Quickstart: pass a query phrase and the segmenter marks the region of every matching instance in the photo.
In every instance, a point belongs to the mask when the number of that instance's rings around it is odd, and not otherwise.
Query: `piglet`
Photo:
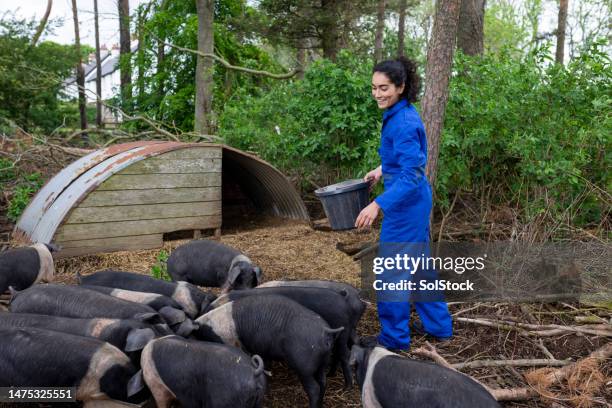
[[[347,302],[347,292],[338,293],[329,289],[313,287],[295,287],[278,287],[258,288],[251,290],[236,290],[221,296],[211,303],[211,309],[218,307],[226,303],[250,296],[258,296],[277,295],[289,298],[319,315],[332,327],[344,327],[345,329],[337,336],[332,357],[332,369],[329,374],[333,376],[338,360],[341,364],[347,389],[352,386],[352,376],[349,364],[350,355],[349,342],[349,334],[355,330],[356,321],[354,321],[349,304]]]
[[[0,253],[0,294],[5,293],[11,286],[17,290],[22,290],[27,288],[38,282],[52,282],[54,275],[54,265],[52,255],[58,249],[55,245],[38,243],[31,246],[11,249]]]
[[[291,369],[296,371],[308,396],[310,408],[322,407],[326,384],[325,370],[329,362],[336,336],[343,331],[343,327],[331,329],[322,317],[289,298],[276,295],[247,296],[216,308],[195,320],[199,327],[193,334],[198,339],[218,342],[242,348],[251,353],[256,353],[266,360],[285,360]]]
[[[236,289],[248,289],[256,286],[261,282],[262,276],[261,269],[253,264],[251,260],[237,250],[221,243],[207,240],[196,240],[177,247],[168,258],[168,272],[174,281],[186,281],[200,286],[213,287],[221,287],[223,293]]]
[[[352,330],[350,334],[351,345],[359,343],[359,339],[355,329],[366,308],[366,302],[360,298],[359,290],[348,283],[328,280],[278,280],[276,281],[268,281],[258,286],[258,288],[271,287],[307,287],[324,288],[336,291],[346,297],[348,303],[351,309]]]
[[[131,272],[117,271],[108,269],[93,274],[80,277],[80,284],[85,285],[95,285],[123,289],[142,292],[149,292],[164,295],[171,298],[179,304],[190,318],[195,318],[201,314],[203,307],[206,307],[215,296],[211,294],[204,292],[195,286],[187,282],[169,282],[144,275]]]
[[[148,306],[123,300],[77,286],[73,286],[53,284],[46,284],[42,285],[36,285],[20,292],[14,292],[9,306],[12,312],[21,313],[30,313],[79,318],[110,318],[127,319],[134,318],[138,320],[161,324],[165,323],[162,317],[154,310]]]
[[[432,363],[404,358],[381,347],[365,348],[355,345],[351,351],[351,365],[355,368],[356,379],[361,390],[362,407],[367,408],[426,407],[451,408],[500,408],[499,404],[486,389],[472,379],[460,373]]]
[[[152,341],[144,349],[141,357],[142,377],[152,393],[158,408],[169,408],[173,402],[179,402],[183,408],[205,407],[210,408],[261,408],[266,386],[263,361],[258,355],[250,357],[239,349],[221,344],[189,340],[176,336],[167,336]]]
[[[115,319],[101,318],[87,319],[20,313],[0,313],[0,328],[7,328],[12,327],[17,328],[32,327],[87,337],[92,337],[106,342],[122,350],[130,357],[134,356],[134,363],[139,364],[139,353],[134,353],[145,348],[147,343],[156,337],[173,333],[165,328],[130,319]]]
[[[128,401],[128,396],[136,394],[141,388],[128,389],[128,384],[137,371],[127,356],[114,346],[97,339],[35,328],[0,328],[0,387],[76,387],[75,399],[82,401],[112,399]]]

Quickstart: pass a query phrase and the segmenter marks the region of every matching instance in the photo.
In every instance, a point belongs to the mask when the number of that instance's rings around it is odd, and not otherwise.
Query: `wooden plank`
[[[116,174],[112,176],[96,189],[102,191],[109,190],[122,190],[143,189],[166,188],[199,187],[204,187],[221,186],[221,172],[209,173],[181,174],[156,174],[126,175]]]
[[[153,204],[141,205],[137,205],[77,208],[73,209],[65,223],[69,224],[92,223],[118,221],[143,220],[166,218],[190,217],[208,215],[214,215],[221,214],[221,200],[217,201],[186,203]]]
[[[163,234],[151,234],[145,235],[120,237],[89,239],[82,240],[56,241],[56,243],[63,249],[75,248],[98,247],[102,248],[105,247],[115,247],[123,245],[128,246],[134,244],[142,244],[144,245],[156,243],[160,245],[163,244]]]
[[[162,159],[187,159],[210,158],[222,158],[222,150],[221,146],[211,146],[209,147],[200,147],[181,149],[175,150],[156,156]]]
[[[68,248],[59,252],[57,256],[58,259],[70,257],[103,253],[123,251],[143,250],[159,248],[163,247],[163,243],[142,243],[137,242],[127,245],[122,245],[102,247],[90,247]]]
[[[171,203],[179,202],[184,203],[188,202],[209,201],[221,200],[221,187],[206,187],[202,188],[186,188],[164,189],[132,190],[123,190],[95,191],[91,193],[79,204],[79,208],[118,205],[156,204]]]
[[[99,223],[77,224],[66,224],[61,226],[56,233],[53,241],[83,240],[87,239],[139,235],[147,235],[151,234],[194,229],[212,229],[221,227],[222,215],[211,215],[207,216],[178,218],[168,218],[153,220],[123,221]]]
[[[165,159],[158,157],[153,157],[141,161],[129,166],[116,174],[161,174],[159,173],[170,174],[199,173],[213,172],[217,172],[221,171],[221,158],[178,159]]]

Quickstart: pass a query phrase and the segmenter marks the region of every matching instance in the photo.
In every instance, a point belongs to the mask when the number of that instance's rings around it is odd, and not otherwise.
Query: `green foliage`
[[[243,149],[255,151],[284,170],[303,179],[325,183],[332,180],[357,176],[374,167],[377,160],[376,148],[379,131],[380,113],[370,95],[370,66],[359,62],[351,54],[345,53],[340,55],[337,65],[326,60],[315,62],[307,71],[303,80],[282,82],[268,92],[255,96],[244,93],[237,94],[228,102],[220,119],[220,134],[226,142]]]
[[[13,162],[11,160],[4,158],[0,158],[0,187],[3,187],[3,183],[11,181],[16,177],[16,174]]]
[[[30,47],[30,42],[36,23],[33,21],[19,20],[12,16],[5,14],[0,18],[0,117],[8,118],[23,128],[29,131],[40,129],[44,132],[49,132],[62,123],[60,104],[57,97],[62,86],[62,81],[69,76],[76,63],[76,55],[72,46],[62,45],[47,41],[41,42],[34,47]]]
[[[9,202],[7,216],[11,221],[16,222],[19,218],[27,206],[31,198],[43,185],[42,177],[40,173],[33,173],[24,176],[22,181],[14,190],[11,198]]]
[[[133,72],[139,75],[136,81],[134,101],[137,110],[145,113],[165,123],[171,124],[184,131],[193,131],[195,90],[194,81],[196,62],[195,54],[166,47],[161,60],[155,36],[175,45],[191,49],[197,49],[197,34],[198,24],[194,2],[189,0],[166,1],[163,9],[156,5],[150,12],[144,24],[143,35],[144,53],[135,53],[131,61]],[[215,14],[214,33],[215,53],[233,65],[275,72],[282,71],[281,67],[270,58],[266,52],[251,39],[251,35],[242,22],[246,14],[253,14],[255,10],[246,5],[246,0],[224,0],[215,3]],[[213,76],[214,81],[213,94],[213,111],[217,112],[222,111],[227,100],[239,89],[243,92],[252,93],[269,86],[273,80],[228,70],[219,64],[215,64]]]
[[[161,250],[156,257],[156,264],[151,267],[151,274],[154,278],[168,281],[172,280],[170,276],[167,271],[167,262],[169,255],[167,251]]]
[[[565,67],[550,63],[548,50],[542,47],[520,60],[502,52],[499,56],[489,55],[481,61],[458,56],[455,71],[462,73],[453,77],[443,136],[438,170],[437,191],[446,201],[451,192],[461,189],[491,196],[494,203],[506,203],[524,209],[526,220],[546,210],[580,224],[601,220],[604,201],[600,200],[600,193],[608,188],[610,180],[612,119],[609,114],[611,106],[612,76],[609,57],[600,51],[601,43]]]

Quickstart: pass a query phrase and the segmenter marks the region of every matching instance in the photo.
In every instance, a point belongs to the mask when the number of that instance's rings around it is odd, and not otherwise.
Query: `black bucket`
[[[343,230],[353,228],[357,217],[363,208],[369,204],[369,183],[359,179],[352,179],[318,189],[315,191],[315,195],[319,198],[322,203],[325,213],[333,230]]]

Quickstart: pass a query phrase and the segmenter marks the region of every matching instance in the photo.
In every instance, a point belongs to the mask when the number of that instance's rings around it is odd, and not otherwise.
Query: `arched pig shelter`
[[[59,256],[63,257],[95,253],[161,247],[165,234],[180,231],[220,230],[226,197],[235,202],[237,196],[248,202],[248,206],[258,212],[290,219],[309,220],[306,208],[298,193],[284,175],[268,163],[255,156],[225,145],[210,143],[189,143],[154,141],[121,144],[98,150],[79,159],[63,169],[43,186],[23,213],[15,228],[14,239],[24,243],[54,243],[62,247]]]

